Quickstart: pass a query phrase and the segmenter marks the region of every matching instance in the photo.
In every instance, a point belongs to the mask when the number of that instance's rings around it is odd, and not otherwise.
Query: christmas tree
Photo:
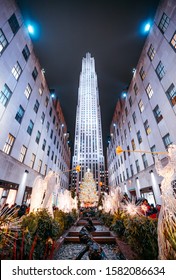
[[[79,198],[81,203],[81,206],[86,207],[96,206],[96,205],[98,201],[98,196],[96,188],[96,184],[93,178],[93,174],[91,173],[89,169],[88,170],[85,174],[84,179],[81,185],[80,186]]]

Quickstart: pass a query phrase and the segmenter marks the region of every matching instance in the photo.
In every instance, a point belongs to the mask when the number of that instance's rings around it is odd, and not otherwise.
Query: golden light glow
[[[82,171],[81,170],[81,166],[77,165],[79,166],[76,166],[75,170],[78,172]]]

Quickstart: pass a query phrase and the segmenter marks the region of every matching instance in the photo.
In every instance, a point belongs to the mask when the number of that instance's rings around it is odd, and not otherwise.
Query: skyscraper
[[[74,149],[73,164],[73,168],[78,165],[82,166],[81,167],[81,171],[77,176],[74,172],[73,177],[72,184],[76,186],[78,191],[79,185],[84,177],[84,173],[89,169],[92,172],[97,185],[100,192],[100,182],[105,181],[103,180],[104,172],[104,161],[102,139],[101,116],[100,112],[99,95],[98,89],[97,76],[95,70],[95,62],[93,57],[91,57],[90,53],[87,53],[85,58],[83,58],[82,63],[82,70],[80,76],[79,86],[78,93],[78,99],[76,117],[75,136]]]

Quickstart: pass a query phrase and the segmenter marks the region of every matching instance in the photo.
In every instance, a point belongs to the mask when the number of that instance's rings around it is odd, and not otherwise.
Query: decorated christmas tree
[[[84,179],[81,185],[80,186],[79,198],[81,205],[81,206],[86,207],[96,206],[98,201],[98,196],[96,188],[96,184],[94,180],[93,175],[90,171],[89,168],[88,170],[85,174]]]

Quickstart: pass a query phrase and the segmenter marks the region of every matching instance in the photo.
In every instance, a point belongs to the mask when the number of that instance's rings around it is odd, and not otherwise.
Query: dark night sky
[[[141,28],[144,23],[149,20],[153,20],[159,0],[99,0],[95,1],[89,0],[18,0],[17,2],[22,12],[25,22],[29,21],[35,24],[37,29],[36,35],[31,36],[34,46],[35,52],[39,59],[41,66],[46,72],[46,78],[49,88],[54,88],[59,98],[70,134],[71,141],[72,145],[74,141],[74,133],[79,80],[82,59],[88,51],[95,59],[95,63],[98,80],[101,110],[104,147],[105,149],[110,124],[118,97],[122,90],[129,85],[132,77],[132,69],[136,66],[147,35],[141,34]]]

